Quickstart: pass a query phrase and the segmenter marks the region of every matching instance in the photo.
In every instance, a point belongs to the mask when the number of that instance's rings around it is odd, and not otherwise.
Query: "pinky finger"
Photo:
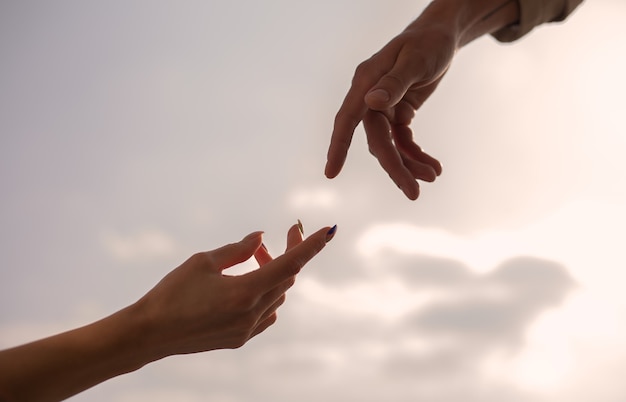
[[[419,163],[427,165],[433,170],[438,177],[442,172],[442,166],[439,161],[423,151],[420,146],[415,143],[413,139],[413,134],[411,128],[405,125],[396,125],[392,127],[392,132],[395,143],[404,160],[410,159]]]
[[[428,164],[422,163],[414,160],[408,157],[401,153],[401,156],[404,164],[409,170],[413,175],[416,180],[422,180],[428,182],[432,182],[436,180],[437,174],[435,170]]]

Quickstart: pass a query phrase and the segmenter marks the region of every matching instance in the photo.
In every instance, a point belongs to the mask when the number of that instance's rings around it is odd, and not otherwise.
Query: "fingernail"
[[[268,252],[268,250],[264,243],[262,241],[261,246],[261,248],[266,252]]]
[[[331,241],[335,234],[337,229],[337,225],[335,225],[331,228],[330,228],[326,235],[326,240],[327,244],[330,240]]]
[[[300,220],[298,219],[297,221],[297,225],[301,235],[305,235],[304,234],[303,226]]]
[[[376,89],[374,90],[369,92],[366,96],[370,101],[384,102],[388,102],[390,100],[390,96],[388,92],[386,90],[382,89]]]

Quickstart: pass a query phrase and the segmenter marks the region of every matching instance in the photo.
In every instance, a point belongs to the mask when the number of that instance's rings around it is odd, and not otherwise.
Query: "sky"
[[[0,2],[0,348],[9,347],[94,321],[135,301],[191,254],[236,241],[254,230],[265,230],[264,242],[275,256],[283,252],[286,230],[300,218],[307,233],[335,223],[340,228],[332,243],[301,272],[275,325],[240,349],[168,358],[77,395],[72,401],[358,401],[613,402],[626,400],[626,312],[624,234],[626,223],[626,124],[622,116],[626,86],[625,2],[618,0],[587,1],[564,23],[541,26],[514,44],[501,44],[486,36],[462,48],[438,90],[419,111],[413,123],[417,143],[443,163],[444,172],[436,182],[423,184],[419,200],[409,202],[370,156],[359,126],[342,175],[331,181],[322,176],[333,120],[356,68],[413,20],[428,2],[352,0],[303,2],[285,1],[94,1]],[[255,267],[247,262],[233,272],[244,272]]]

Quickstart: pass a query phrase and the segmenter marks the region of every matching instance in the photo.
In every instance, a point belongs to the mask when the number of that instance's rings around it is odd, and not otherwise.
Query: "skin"
[[[303,240],[298,224],[288,230],[286,252],[274,260],[262,244],[262,232],[252,233],[240,241],[208,252],[197,253],[167,275],[151,290],[137,302],[101,320],[80,328],[0,352],[0,401],[60,401],[117,375],[131,372],[167,356],[241,347],[253,337],[263,332],[277,320],[276,310],[285,300],[285,292],[295,283],[295,277],[306,263],[323,249],[332,236],[327,226]],[[223,270],[248,260],[253,255],[260,267],[244,275],[234,276],[224,275]]]
[[[370,152],[409,199],[414,200],[419,197],[419,185],[417,180],[432,182],[442,173],[442,167],[439,161],[426,153],[415,143],[410,125],[415,113],[435,90],[450,66],[457,51],[476,38],[496,31],[519,20],[519,6],[516,0],[434,0],[415,21],[374,55],[360,64],[355,71],[351,86],[335,118],[333,131],[327,157],[325,173],[328,178],[334,178],[339,174],[345,162],[355,128],[362,122],[364,127]]]

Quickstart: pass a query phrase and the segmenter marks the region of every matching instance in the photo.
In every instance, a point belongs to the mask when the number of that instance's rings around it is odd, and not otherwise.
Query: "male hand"
[[[434,181],[443,169],[438,161],[423,151],[414,141],[410,124],[416,111],[433,92],[449,67],[457,47],[455,36],[442,27],[436,25],[423,23],[419,20],[391,41],[378,52],[357,67],[351,86],[335,118],[325,173],[328,178],[334,178],[339,174],[345,161],[355,128],[362,121],[366,133],[369,149],[390,177],[409,199],[416,200],[419,194],[419,186],[416,180]]]

